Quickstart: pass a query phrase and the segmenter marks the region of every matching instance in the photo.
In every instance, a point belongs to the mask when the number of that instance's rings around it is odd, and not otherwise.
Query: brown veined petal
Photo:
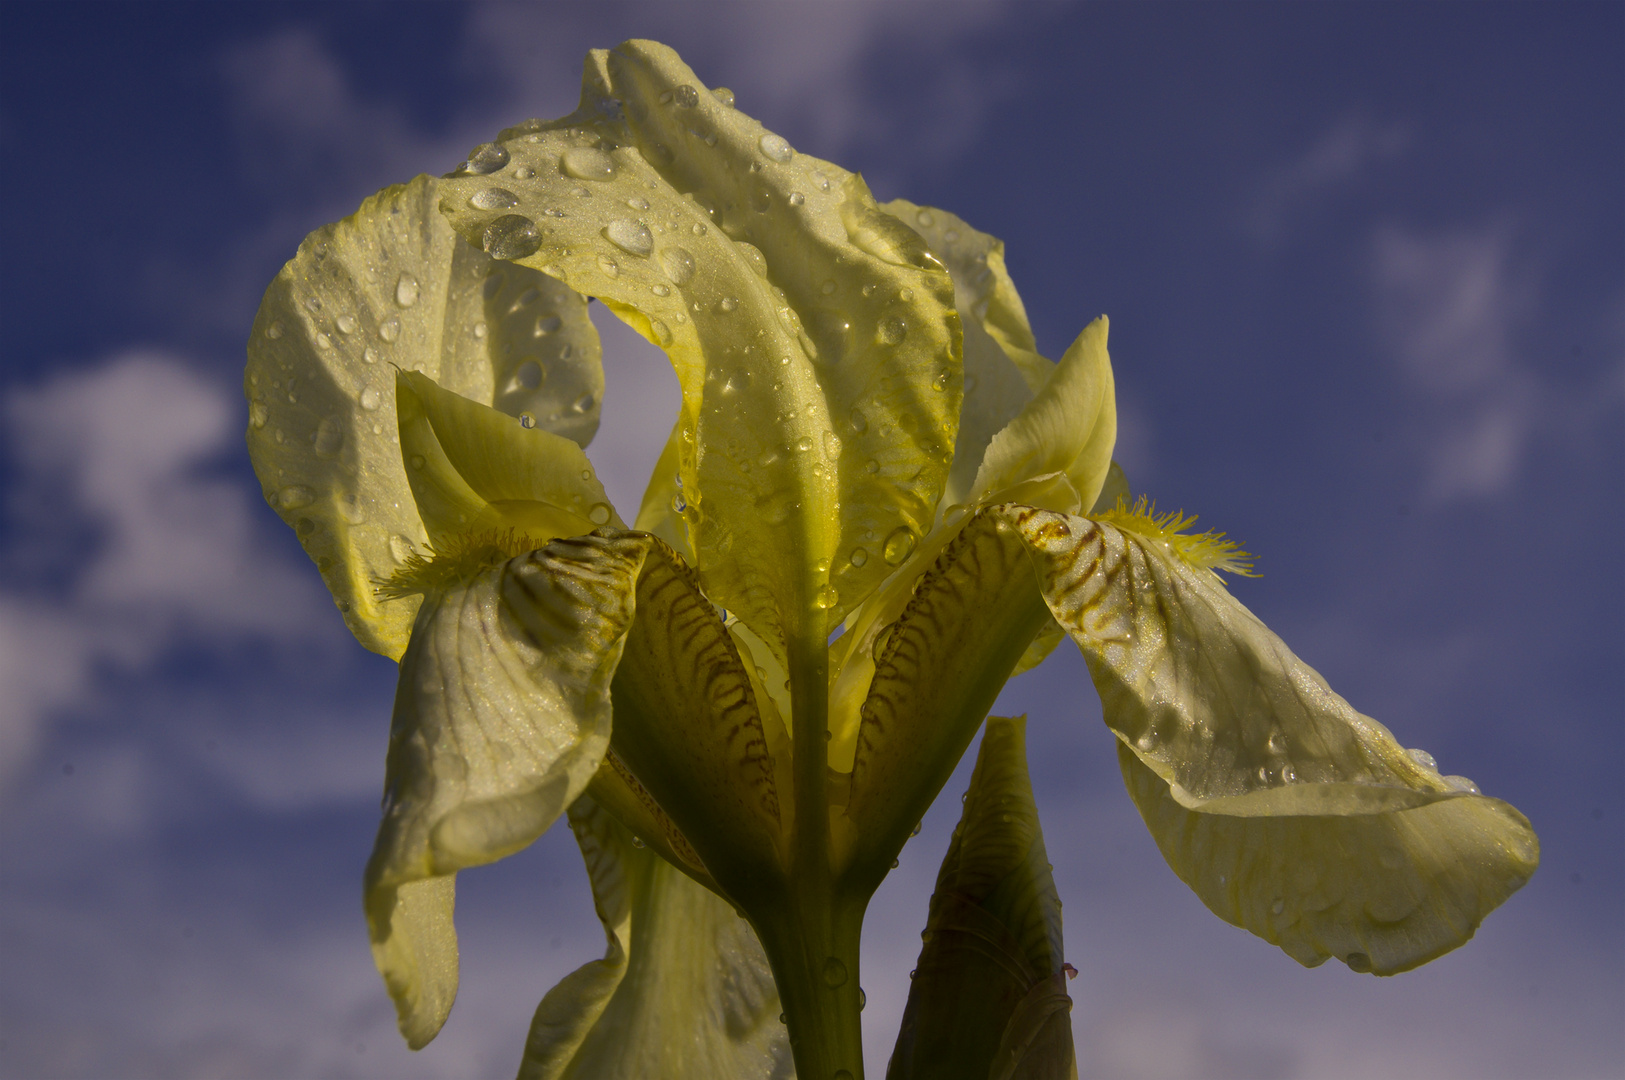
[[[460,869],[493,861],[531,844],[581,794],[603,760],[610,736],[611,682],[634,612],[636,576],[652,541],[636,533],[561,539],[426,597],[401,664],[387,761],[384,816],[365,876],[365,904],[376,962],[396,1003],[401,1031],[413,1048],[424,1046],[442,1026],[456,990],[456,941],[451,919],[453,874]]]
[[[995,516],[977,514],[961,529],[919,581],[905,610],[881,641],[873,678],[861,708],[846,809],[831,824],[836,859],[860,884],[877,885],[909,835],[946,782],[1029,642],[1049,618],[1021,539]]]
[[[750,679],[731,635],[698,585],[695,574],[664,543],[650,539],[652,550],[635,589],[639,617],[630,631],[613,684],[616,754],[687,838],[716,881],[747,909],[756,893],[781,887],[771,868],[787,865],[783,849],[785,834],[775,763]]]
[[[494,171],[449,179],[444,208],[462,235],[595,296],[669,354],[682,388],[680,463],[689,532],[708,595],[772,641],[796,634],[816,641],[890,572],[883,546],[900,529],[917,538],[930,528],[952,456],[961,395],[961,338],[951,280],[917,234],[878,208],[860,177],[792,150],[784,140],[711,95],[670,48],[634,41],[589,55],[580,111],[561,120],[509,129],[481,161],[506,162]],[[518,202],[497,212],[469,205],[493,185],[513,193]]]
[[[244,387],[249,404],[248,448],[268,501],[299,534],[356,638],[369,648],[397,659],[405,648],[418,600],[377,596],[376,581],[389,577],[428,540],[411,497],[397,440],[394,368],[422,372],[456,393],[516,415],[529,411],[541,426],[585,443],[595,429],[603,382],[598,340],[580,296],[541,273],[496,262],[457,237],[438,211],[440,181],[421,177],[372,196],[353,216],[312,232],[265,293],[250,337]]]
[[[1081,518],[1016,507],[1002,509],[1032,548],[1047,603],[1084,654],[1120,751],[1128,787],[1171,866],[1217,914],[1275,943],[1307,965],[1336,955],[1357,969],[1387,974],[1412,968],[1466,942],[1484,916],[1526,881],[1538,863],[1538,842],[1524,817],[1504,802],[1483,797],[1458,778],[1443,778],[1424,755],[1408,753],[1379,723],[1356,712],[1225,589],[1214,573],[1164,538]]]
[[[888,1080],[959,1077],[1065,1080],[1075,1076],[1061,926],[1061,906],[1053,881],[1027,771],[1023,718],[989,717],[960,820],[941,866],[898,1040],[887,1073]]]
[[[630,833],[586,798],[571,809],[571,819],[593,882],[595,903],[610,943],[605,958],[585,965],[550,991],[536,1011],[519,1073],[520,1080],[602,1080],[625,1077],[746,1077],[785,1080],[795,1076],[786,1029],[777,1019],[781,1008],[774,980],[753,929],[726,902],[692,881],[647,848],[637,848]]]

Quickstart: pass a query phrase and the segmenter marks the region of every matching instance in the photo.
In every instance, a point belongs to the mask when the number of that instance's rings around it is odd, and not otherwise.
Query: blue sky
[[[533,1005],[558,978],[603,949],[569,833],[459,879],[463,991],[441,1038],[415,1056],[402,1045],[367,950],[358,885],[376,821],[394,668],[350,640],[298,545],[261,501],[243,448],[242,347],[259,295],[305,234],[386,184],[449,169],[504,124],[573,109],[583,52],[636,36],[660,38],[792,145],[863,172],[878,195],[943,206],[1003,240],[1042,348],[1054,357],[1095,314],[1109,313],[1123,430],[1118,453],[1135,487],[1245,542],[1264,574],[1232,589],[1355,706],[1529,815],[1543,841],[1542,869],[1461,951],[1394,980],[1297,963],[1209,914],[1163,863],[1125,796],[1082,662],[1070,647],[1008,688],[1000,712],[1027,712],[1034,776],[1064,908],[1081,1075],[1122,1077],[1598,1077],[1625,1069],[1624,849],[1625,671],[1625,199],[1625,8],[1617,4],[1257,5],[902,4],[69,5],[9,3],[0,9],[0,275],[0,476],[0,1077],[480,1077],[512,1074]],[[870,1073],[883,1072],[963,771],[872,905],[862,975]],[[675,408],[675,380],[639,338],[605,325],[609,388],[593,458],[619,505],[633,505]]]

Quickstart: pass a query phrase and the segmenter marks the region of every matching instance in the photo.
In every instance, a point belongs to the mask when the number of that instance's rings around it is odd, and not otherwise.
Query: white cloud
[[[1427,434],[1429,465],[1425,493],[1435,499],[1499,495],[1513,482],[1545,407],[1545,391],[1531,368],[1516,356],[1515,335],[1536,306],[1533,290],[1514,270],[1510,229],[1499,224],[1427,235],[1388,224],[1376,232],[1372,273],[1377,293],[1379,326],[1407,381],[1433,403]]]
[[[1260,183],[1246,220],[1247,229],[1260,243],[1279,243],[1296,216],[1311,202],[1348,186],[1378,163],[1400,156],[1410,140],[1407,130],[1400,124],[1378,124],[1364,115],[1352,115],[1337,122],[1299,156],[1272,169]]]
[[[257,541],[249,493],[233,480],[210,478],[204,471],[236,435],[237,404],[172,356],[131,352],[97,367],[8,393],[3,414],[26,500],[19,503],[20,549],[55,551],[67,578],[59,589],[20,579],[0,598],[0,667],[7,693],[0,699],[0,779],[26,764],[49,716],[92,703],[102,669],[139,673],[184,640],[291,639],[332,627],[311,581]],[[94,539],[82,550],[87,525]]]

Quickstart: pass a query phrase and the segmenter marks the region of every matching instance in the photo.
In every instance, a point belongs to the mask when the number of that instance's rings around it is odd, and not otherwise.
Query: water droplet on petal
[[[1372,965],[1368,955],[1360,952],[1351,952],[1345,958],[1345,962],[1351,971],[1359,973],[1365,973],[1371,971]]]
[[[275,320],[265,329],[265,334],[266,338],[273,340],[279,339],[284,333],[284,328],[281,320]]]
[[[877,337],[880,342],[889,346],[899,345],[904,339],[908,330],[907,322],[899,316],[891,315],[881,319],[877,327]]]
[[[679,106],[683,108],[693,108],[699,103],[699,94],[692,85],[684,84],[675,88],[672,92],[672,100]]]
[[[693,278],[695,273],[695,260],[687,250],[677,246],[663,248],[658,257],[659,262],[667,277],[676,285],[683,286]]]
[[[578,398],[570,407],[571,411],[577,414],[584,414],[591,410],[595,402],[594,395],[590,393],[587,393]]]
[[[260,402],[255,401],[250,405],[250,421],[253,428],[261,430],[269,420],[269,410],[267,406]]]
[[[562,325],[562,320],[557,316],[545,316],[537,319],[533,331],[533,336],[540,337],[551,334],[559,330]]]
[[[595,525],[602,526],[608,523],[611,517],[611,509],[605,504],[597,502],[588,512],[588,518]]]
[[[378,359],[378,353],[373,347],[368,346],[363,349],[362,358],[365,363],[370,364],[376,363]]]
[[[397,280],[395,291],[395,298],[398,305],[403,308],[410,308],[418,301],[420,293],[419,281],[411,273],[402,273]]]
[[[392,343],[400,337],[401,323],[397,316],[391,315],[381,322],[379,326],[379,337],[387,343]]]
[[[421,455],[413,454],[408,462],[412,468],[421,470],[426,465],[426,459]]]
[[[359,396],[359,404],[365,410],[372,411],[377,409],[382,405],[381,396],[377,390],[370,386],[362,390]]]
[[[1281,915],[1284,911],[1285,904],[1283,898],[1276,898],[1271,907],[1272,914]]]
[[[344,334],[348,334],[352,333],[357,329],[358,323],[357,319],[352,314],[345,314],[338,317],[335,322],[337,329]]]
[[[813,440],[809,437],[803,437],[798,439],[795,445],[797,450],[801,452],[806,452],[811,450],[813,446]]]
[[[507,209],[517,205],[520,201],[514,193],[506,189],[498,187],[483,188],[471,196],[469,200],[470,205],[478,209],[485,210]]]
[[[883,550],[884,558],[889,565],[896,566],[905,561],[915,548],[918,538],[912,529],[907,526],[900,526],[887,537]]]
[[[799,207],[805,204],[805,196],[800,192],[792,192],[789,196],[787,202],[794,207]]]
[[[282,488],[278,494],[278,502],[282,509],[289,510],[298,509],[309,505],[315,501],[316,493],[311,488],[301,485],[293,485]]]
[[[583,147],[579,146],[566,149],[561,156],[561,169],[567,175],[577,179],[591,181],[605,181],[615,176],[618,170],[616,163],[610,155],[594,147]]]
[[[856,547],[852,551],[849,557],[852,566],[857,567],[861,567],[865,565],[868,559],[868,554],[864,548],[860,547]]]
[[[758,144],[763,154],[773,161],[782,163],[789,162],[794,156],[794,151],[782,137],[772,133],[764,133],[759,139]]]
[[[659,319],[650,319],[650,329],[655,335],[657,343],[663,348],[671,345],[674,336],[666,323]]]
[[[497,171],[509,164],[510,156],[505,147],[494,143],[487,143],[474,148],[464,166],[464,171],[479,175],[486,175]]]
[[[731,313],[737,309],[740,302],[737,297],[729,296],[725,296],[718,302],[717,309],[723,313]]]
[[[485,251],[498,259],[519,259],[534,253],[541,245],[541,232],[532,220],[522,215],[508,214],[495,219],[485,229],[482,235],[482,245]]]
[[[1463,792],[1475,795],[1481,794],[1479,787],[1467,777],[1458,775],[1443,776],[1444,783],[1454,791]]]
[[[1423,768],[1432,771],[1437,771],[1437,763],[1433,756],[1425,750],[1415,748],[1407,750],[1407,754],[1414,763]]]
[[[848,970],[842,961],[834,957],[828,957],[825,962],[823,968],[823,977],[826,984],[832,988],[844,985],[848,977]]]
[[[944,370],[933,380],[931,385],[933,389],[940,392],[945,390],[949,384],[951,377],[951,372]]]
[[[920,209],[916,215],[916,220],[919,225],[929,227],[934,224],[934,218],[930,211],[926,209]]]
[[[653,251],[653,240],[650,230],[643,222],[627,219],[616,219],[603,228],[603,235],[618,247],[630,254],[642,258],[646,257]]]

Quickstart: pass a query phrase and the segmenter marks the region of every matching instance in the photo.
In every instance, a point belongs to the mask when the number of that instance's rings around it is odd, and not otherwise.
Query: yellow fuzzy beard
[[[541,546],[529,536],[511,528],[504,531],[462,534],[452,539],[440,548],[428,548],[426,554],[414,552],[387,580],[378,581],[377,595],[387,600],[443,591],[458,583],[466,582],[482,571],[496,567],[519,555]]]
[[[1220,532],[1192,533],[1188,531],[1198,519],[1195,515],[1186,518],[1181,511],[1159,513],[1144,495],[1131,505],[1121,496],[1115,507],[1097,516],[1098,520],[1145,539],[1158,541],[1188,564],[1199,569],[1225,572],[1241,576],[1256,577],[1250,555]]]

